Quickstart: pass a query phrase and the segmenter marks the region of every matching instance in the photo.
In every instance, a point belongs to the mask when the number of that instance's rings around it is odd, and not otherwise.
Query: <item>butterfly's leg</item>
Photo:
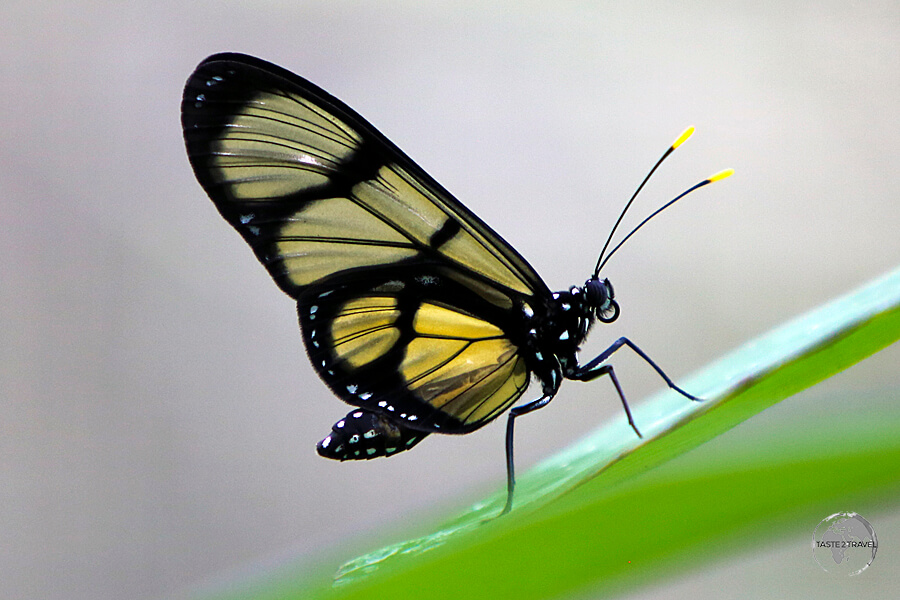
[[[569,378],[584,381],[589,381],[603,375],[609,375],[616,389],[625,410],[628,422],[639,438],[643,438],[634,421],[628,404],[613,368],[611,365],[602,365],[588,371],[580,370]]]
[[[664,380],[671,388],[688,398],[695,401],[700,401],[700,399],[686,392],[680,388],[664,373],[660,367],[632,342],[623,336],[594,359],[581,366],[573,373],[567,376],[572,380],[590,381],[604,375],[609,375],[616,389],[624,408],[629,423],[638,436],[642,436],[635,424],[627,401],[612,366],[601,364],[623,345],[627,345],[649,364]]]
[[[700,402],[701,399],[690,394],[678,387],[654,361],[632,342],[627,338],[621,337],[602,353],[584,365],[580,366],[576,372],[566,377],[574,380],[589,381],[608,373],[603,367],[597,367],[610,357],[613,353],[624,345],[629,347],[649,364],[663,379],[669,387],[691,400]],[[624,398],[619,390],[623,403]],[[616,382],[614,375],[612,380]],[[610,367],[609,372],[613,374]]]
[[[512,408],[509,413],[507,425],[506,442],[506,449],[508,494],[506,504],[500,515],[501,516],[509,512],[512,507],[513,494],[515,486],[515,480],[513,450],[514,428],[515,417],[525,414],[543,407],[551,401],[555,394],[556,390],[551,393],[546,393],[540,398],[526,404]]]

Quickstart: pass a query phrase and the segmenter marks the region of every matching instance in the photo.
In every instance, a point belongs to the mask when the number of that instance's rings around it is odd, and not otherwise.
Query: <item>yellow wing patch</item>
[[[409,390],[422,401],[466,424],[488,420],[505,409],[519,398],[527,386],[527,368],[515,345],[505,338],[501,330],[488,322],[433,304],[424,303],[416,313],[413,326],[418,337],[408,344],[400,368],[400,372]]]
[[[348,362],[354,368],[362,367],[388,352],[400,337],[400,332],[395,323],[400,314],[396,299],[387,297],[367,297],[348,302],[340,310],[331,324],[331,332],[335,357]]]
[[[521,395],[527,386],[527,372],[524,362],[514,346],[505,339],[474,342],[426,339],[416,339],[409,345],[402,369],[410,391],[423,401],[466,424],[487,419],[503,411]]]
[[[308,285],[336,272],[357,267],[391,264],[415,255],[418,250],[395,229],[356,203],[346,198],[331,198],[313,201],[285,221],[277,236],[276,255],[269,259],[268,267],[280,262],[289,281],[296,286]]]
[[[354,188],[354,195],[368,207],[397,225],[420,244],[427,245],[432,235],[444,225],[452,212],[444,201],[398,165],[388,165],[380,170],[377,179],[363,182]],[[439,248],[440,253],[452,260],[503,285],[526,294],[533,292],[522,280],[510,263],[484,235],[460,220],[461,229]]]
[[[478,318],[466,315],[451,309],[426,302],[419,307],[413,321],[413,327],[416,333],[423,336],[473,340],[485,338],[492,338],[504,336],[502,330],[490,323]]]
[[[243,201],[266,201],[328,183],[331,174],[337,170],[340,161],[347,158],[357,148],[361,138],[346,124],[304,99],[294,94],[280,95],[264,91],[240,107],[214,147],[214,179],[219,183],[229,184],[233,197]]]

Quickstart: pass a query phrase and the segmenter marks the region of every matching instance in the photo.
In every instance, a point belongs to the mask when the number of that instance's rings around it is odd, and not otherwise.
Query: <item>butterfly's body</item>
[[[611,366],[602,363],[623,344],[642,355],[670,386],[688,397],[646,355],[624,337],[586,365],[579,365],[577,354],[595,319],[611,323],[619,314],[610,283],[598,276],[600,264],[585,285],[554,294],[521,255],[352,109],[308,81],[267,62],[240,54],[221,54],[205,59],[187,82],[181,109],[187,152],[198,179],[224,217],[244,237],[280,288],[296,300],[303,338],[313,367],[336,395],[355,407],[318,446],[319,454],[342,461],[392,455],[410,448],[431,433],[462,434],[478,429],[517,403],[534,377],[541,386],[540,398],[511,409],[507,432],[508,503],[510,509],[514,482],[512,452],[514,418],[549,403],[565,378],[585,381],[610,374],[634,429],[628,407]]]

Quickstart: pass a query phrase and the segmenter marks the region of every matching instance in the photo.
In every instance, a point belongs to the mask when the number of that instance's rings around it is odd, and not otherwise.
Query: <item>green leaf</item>
[[[478,597],[553,598],[587,589],[609,593],[666,572],[684,561],[676,557],[702,555],[701,549],[712,540],[724,544],[734,532],[758,524],[758,519],[787,519],[803,506],[846,497],[847,490],[864,491],[872,497],[897,498],[900,481],[900,418],[860,419],[854,426],[864,432],[852,454],[835,455],[831,442],[806,433],[804,459],[778,463],[771,452],[747,451],[730,456],[730,469],[694,468],[676,477],[670,471],[641,474],[696,447],[776,403],[848,367],[900,339],[900,269],[851,294],[815,310],[742,347],[685,381],[684,389],[699,390],[703,403],[688,402],[675,392],[664,392],[640,404],[633,414],[645,437],[639,440],[621,418],[519,476],[513,512],[493,520],[502,508],[506,491],[500,491],[428,535],[395,544],[343,564],[332,588],[327,566],[299,577],[291,574],[250,595],[255,598],[445,598]],[[838,489],[828,483],[836,467],[853,476]]]

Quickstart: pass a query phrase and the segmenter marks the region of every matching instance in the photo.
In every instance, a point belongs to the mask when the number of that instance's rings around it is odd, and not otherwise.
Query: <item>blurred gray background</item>
[[[438,515],[503,485],[503,419],[467,437],[431,438],[406,455],[357,465],[319,459],[314,445],[347,410],[318,380],[305,356],[291,299],[280,293],[237,234],[222,220],[193,177],[180,139],[179,104],[183,82],[203,57],[223,50],[252,53],[301,74],[350,104],[521,251],[555,290],[585,281],[617,213],[653,162],[688,124],[698,131],[652,179],[625,225],[631,224],[698,180],[729,166],[738,174],[695,194],[633,238],[607,267],[623,311],[616,324],[597,328],[583,354],[591,356],[626,333],[677,380],[744,341],[898,266],[900,255],[897,164],[900,6],[896,2],[642,3],[453,2],[425,8],[414,2],[27,2],[11,1],[0,6],[0,225],[0,598],[61,600],[181,597],[271,565],[299,562],[354,536],[389,532],[409,518]],[[517,459],[522,469],[622,411],[610,386],[603,380],[590,385],[566,383],[555,402],[517,427]],[[722,582],[741,583],[750,598],[794,578],[797,568],[787,559],[768,564],[734,561],[657,590],[655,597],[722,597]],[[824,384],[831,393],[898,389],[900,350],[895,346]],[[642,361],[624,352],[614,364],[633,403],[661,384]],[[900,538],[900,515],[866,516],[884,540]],[[811,565],[806,535],[778,547],[800,565]],[[801,401],[792,418],[828,407]],[[884,563],[880,577],[896,577],[898,566]],[[773,409],[790,416],[792,399]]]

